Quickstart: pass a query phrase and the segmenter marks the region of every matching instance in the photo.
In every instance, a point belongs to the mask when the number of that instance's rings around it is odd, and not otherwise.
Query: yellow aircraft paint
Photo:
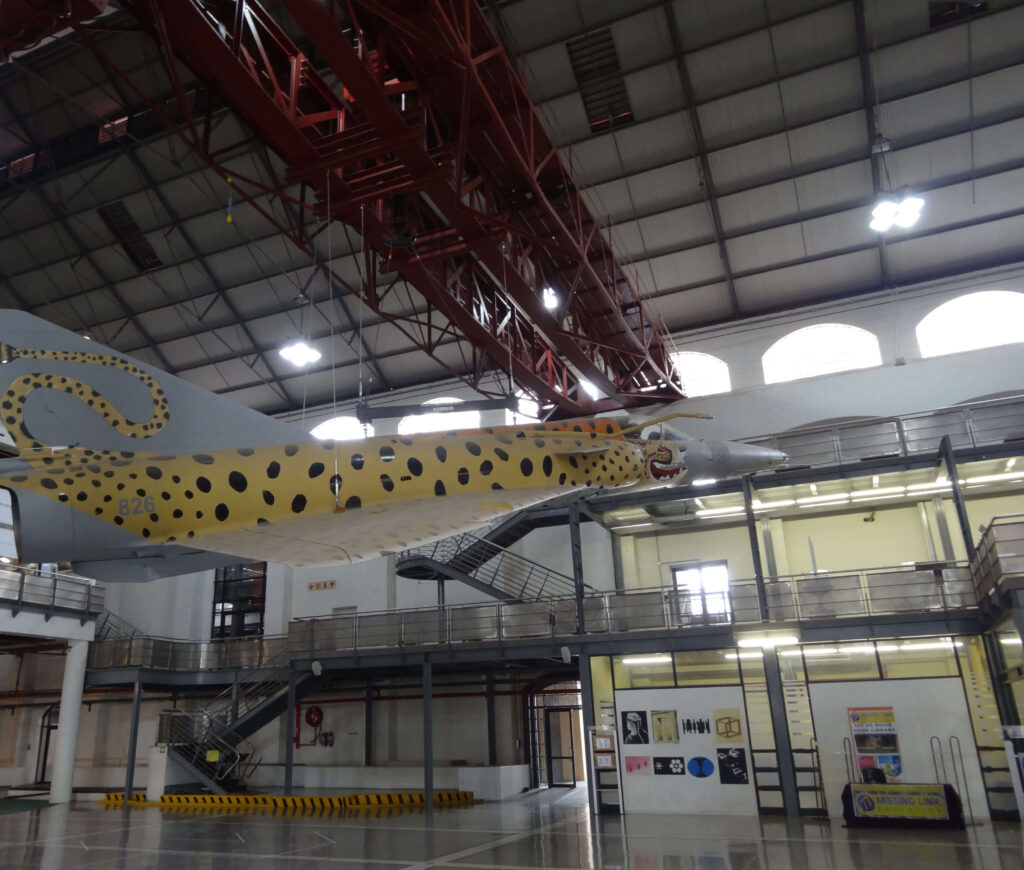
[[[108,400],[80,380],[43,373],[24,375],[2,391],[3,422],[32,468],[0,479],[0,483],[31,491],[139,535],[152,543],[185,543],[204,549],[298,565],[345,562],[415,545],[473,527],[508,512],[577,488],[603,489],[664,484],[683,471],[678,447],[670,442],[652,442],[626,437],[614,420],[592,419],[404,437],[382,436],[359,442],[309,442],[179,454],[46,448],[25,428],[23,414],[27,396],[35,389],[63,390],[83,401],[120,433],[143,440],[160,430],[171,416],[165,396],[153,378],[134,365],[109,355],[23,350],[0,344],[0,361],[25,357],[121,368],[142,381],[154,401],[151,419],[141,422],[127,420]]]

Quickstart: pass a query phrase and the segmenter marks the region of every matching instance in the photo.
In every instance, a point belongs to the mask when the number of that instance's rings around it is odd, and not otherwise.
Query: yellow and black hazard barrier
[[[269,810],[274,811],[363,811],[380,808],[401,809],[423,808],[425,795],[421,792],[393,792],[369,793],[341,796],[289,796],[258,794],[164,794],[158,802],[147,802],[143,792],[134,792],[129,806],[152,806],[168,809],[196,808],[217,809],[228,812]],[[434,806],[456,806],[474,803],[473,792],[455,791],[434,792]],[[123,805],[123,793],[107,793],[101,803],[109,806]]]

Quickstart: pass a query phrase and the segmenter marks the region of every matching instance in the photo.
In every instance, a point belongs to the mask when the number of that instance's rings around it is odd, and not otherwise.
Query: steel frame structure
[[[538,119],[521,79],[474,0],[325,0],[282,0],[342,85],[331,85],[270,15],[255,0],[124,0],[122,5],[157,44],[185,120],[178,124],[163,114],[90,35],[102,22],[75,27],[108,69],[267,220],[307,253],[340,289],[360,296],[368,307],[458,377],[488,396],[507,392],[483,381],[496,367],[506,370],[517,385],[561,416],[646,404],[682,395],[671,362],[664,324],[651,318]],[[361,286],[342,281],[313,245],[333,218],[362,235]],[[215,142],[211,103],[195,112],[178,64],[182,64],[245,123],[253,135],[236,142]],[[231,169],[231,157],[256,140],[272,150],[287,167],[277,189]],[[397,303],[410,286],[428,301],[426,312],[410,315]],[[287,223],[254,200],[269,192],[287,206]],[[437,352],[454,339],[462,352],[461,370]],[[549,311],[541,295],[546,286],[556,290],[558,306]],[[594,402],[584,381],[605,397]]]

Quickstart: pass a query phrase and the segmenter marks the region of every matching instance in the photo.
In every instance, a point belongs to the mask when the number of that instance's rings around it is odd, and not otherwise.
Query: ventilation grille
[[[592,131],[599,131],[631,123],[634,119],[612,34],[608,27],[573,39],[566,43],[568,53]]]
[[[116,201],[97,208],[98,214],[140,272],[145,272],[160,267],[163,263],[122,201]]]

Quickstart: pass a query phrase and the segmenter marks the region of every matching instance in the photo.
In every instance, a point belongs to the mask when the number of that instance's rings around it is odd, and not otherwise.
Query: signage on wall
[[[850,785],[854,815],[863,818],[902,818],[932,820],[946,820],[949,816],[943,785],[879,785],[854,783]]]
[[[315,591],[332,589],[336,588],[336,580],[328,580],[326,581],[311,581],[307,583],[307,587],[308,591]]]
[[[867,708],[847,708],[852,738],[859,771],[864,778],[864,771],[880,771],[886,783],[901,783],[903,772],[893,707],[869,707]]]

